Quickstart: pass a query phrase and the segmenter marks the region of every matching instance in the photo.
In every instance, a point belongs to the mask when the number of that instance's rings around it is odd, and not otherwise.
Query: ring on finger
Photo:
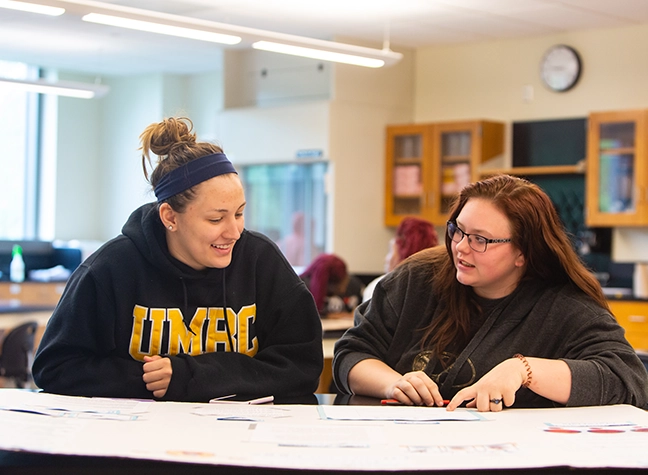
[[[502,398],[492,398],[491,400],[490,398],[490,402],[497,405],[501,403],[502,402]]]

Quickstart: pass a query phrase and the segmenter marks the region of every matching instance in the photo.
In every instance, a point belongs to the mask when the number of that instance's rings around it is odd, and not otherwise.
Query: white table
[[[244,469],[310,469],[324,472],[473,470],[532,469],[563,467],[586,468],[648,468],[648,412],[628,405],[583,408],[537,409],[511,409],[496,413],[483,413],[484,421],[447,421],[435,423],[397,423],[390,421],[350,421],[322,419],[316,405],[280,405],[259,407],[258,421],[220,420],[215,415],[198,415],[203,411],[213,410],[213,405],[203,404],[155,402],[136,421],[102,420],[82,417],[57,417],[0,410],[0,449],[64,455],[102,457],[107,463],[118,459],[127,465],[128,461],[174,462]],[[17,397],[17,390],[0,389],[0,407],[11,407],[29,399],[23,392]],[[381,406],[344,406],[362,411],[381,409]],[[444,409],[421,408],[430,411]],[[48,398],[40,393],[37,398]]]

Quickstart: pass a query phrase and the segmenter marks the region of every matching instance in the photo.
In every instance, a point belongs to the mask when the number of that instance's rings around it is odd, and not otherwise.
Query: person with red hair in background
[[[300,276],[311,292],[321,316],[325,316],[331,313],[350,312],[360,303],[364,286],[359,278],[348,273],[347,266],[344,260],[334,254],[321,254],[312,262]]]
[[[363,293],[363,302],[371,299],[374,289],[377,284],[386,274],[390,272],[401,262],[408,257],[424,249],[436,246],[438,243],[438,237],[433,225],[428,221],[420,218],[412,217],[406,217],[401,222],[396,231],[395,237],[390,240],[389,245],[389,249],[385,259],[385,274],[378,277],[368,284]]]

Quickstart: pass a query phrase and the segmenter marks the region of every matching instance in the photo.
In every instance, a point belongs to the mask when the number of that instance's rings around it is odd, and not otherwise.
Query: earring
[[[170,224],[168,227],[169,230],[172,230],[173,228],[172,224],[171,226]]]

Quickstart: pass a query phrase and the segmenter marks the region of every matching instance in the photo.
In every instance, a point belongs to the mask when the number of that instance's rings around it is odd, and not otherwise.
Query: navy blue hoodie
[[[152,398],[143,381],[143,358],[147,355],[169,356],[172,363],[172,379],[163,400],[206,402],[211,398],[232,394],[247,398],[263,396],[294,397],[310,395],[316,390],[323,363],[321,321],[311,294],[273,242],[260,234],[245,229],[234,247],[230,265],[224,269],[209,268],[198,272],[175,259],[168,253],[164,228],[159,218],[156,203],[150,203],[134,211],[123,228],[122,234],[103,245],[74,272],[48,324],[33,363],[33,374],[36,385],[47,392],[84,396]],[[226,312],[228,325],[223,317]]]

